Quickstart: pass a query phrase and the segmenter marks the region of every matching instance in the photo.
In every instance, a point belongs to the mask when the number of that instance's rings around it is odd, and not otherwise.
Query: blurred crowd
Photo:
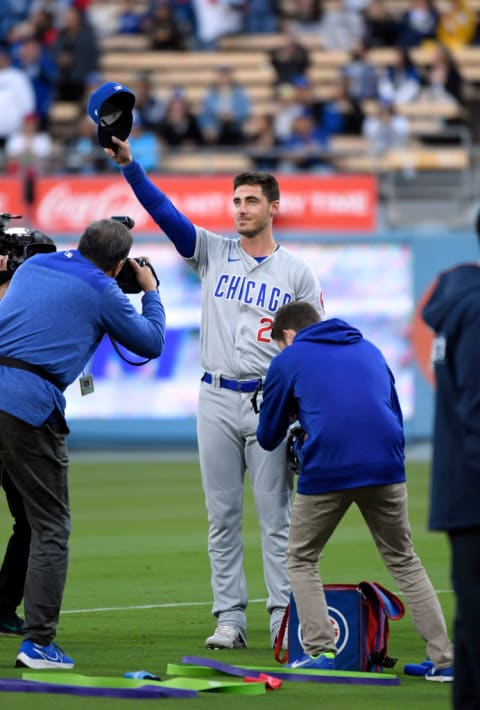
[[[159,93],[151,72],[138,73],[130,87],[137,96],[131,140],[134,154],[149,172],[160,170],[165,151],[233,147],[249,153],[256,168],[286,172],[328,170],[330,141],[337,135],[363,135],[375,154],[406,145],[411,132],[410,122],[401,107],[420,100],[449,102],[458,109],[445,123],[465,124],[465,79],[454,57],[458,47],[480,44],[478,17],[468,0],[409,0],[395,13],[391,3],[373,0],[151,0],[0,0],[0,168],[2,173],[90,173],[115,170],[96,142],[96,127],[83,111],[90,93],[105,80],[101,72],[102,41],[116,35],[144,34],[150,51],[219,51],[219,62],[213,80],[198,105],[193,106],[183,86],[166,87]],[[255,112],[248,86],[238,80],[225,52],[220,51],[222,37],[244,34],[282,33],[283,39],[276,48],[268,50],[273,74],[274,109],[264,113]],[[328,97],[319,99],[314,80],[310,79],[312,45],[325,50],[343,50],[350,60],[340,68]],[[70,134],[60,139],[52,133],[51,108],[57,101],[78,103],[85,118],[77,122]],[[371,48],[394,48],[392,61],[382,68],[368,61]],[[419,68],[412,59],[413,49],[431,47],[431,62]]]

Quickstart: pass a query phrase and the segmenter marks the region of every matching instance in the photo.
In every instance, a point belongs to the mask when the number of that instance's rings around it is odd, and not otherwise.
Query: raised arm
[[[196,237],[195,227],[189,219],[179,211],[168,197],[152,183],[139,163],[133,159],[128,141],[122,141],[113,136],[112,141],[118,146],[115,151],[105,147],[105,151],[120,167],[123,175],[131,187],[138,200],[156,223],[172,242],[181,256],[188,259],[193,256],[195,251]]]

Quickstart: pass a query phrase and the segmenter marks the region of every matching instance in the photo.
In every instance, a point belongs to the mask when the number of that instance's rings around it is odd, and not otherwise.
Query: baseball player
[[[279,209],[279,189],[275,177],[269,174],[243,173],[234,178],[233,208],[235,224],[240,238],[233,239],[217,235],[191,223],[147,177],[142,167],[132,157],[128,142],[113,138],[115,149],[105,148],[105,152],[118,164],[139,201],[198,275],[202,281],[201,362],[203,372],[200,388],[197,429],[201,474],[209,523],[208,540],[213,596],[213,614],[217,621],[216,630],[204,641],[207,648],[243,648],[247,642],[246,612],[248,597],[243,565],[243,549],[241,529],[244,479],[248,470],[261,532],[264,578],[268,592],[267,609],[270,615],[270,642],[273,647],[289,597],[286,557],[293,477],[287,468],[284,442],[271,453],[263,451],[256,441],[257,415],[252,406],[252,394],[261,383],[269,363],[276,351],[270,332],[275,312],[279,306],[302,298],[323,312],[321,290],[317,278],[308,266],[275,242],[272,229],[273,220]]]

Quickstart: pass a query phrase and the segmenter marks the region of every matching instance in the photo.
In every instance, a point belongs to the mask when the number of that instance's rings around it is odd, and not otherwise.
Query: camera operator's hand
[[[7,269],[8,260],[8,256],[4,255],[0,255],[0,271],[6,271]]]
[[[110,148],[104,148],[105,153],[116,162],[119,166],[123,167],[129,164],[133,159],[128,141],[123,141],[113,136],[111,141],[117,146],[115,151]]]
[[[146,257],[141,257],[141,259],[145,261],[145,265],[141,266],[135,259],[129,259],[130,262],[135,272],[138,284],[144,292],[155,290],[157,290],[157,282],[154,274],[148,264],[150,260]]]

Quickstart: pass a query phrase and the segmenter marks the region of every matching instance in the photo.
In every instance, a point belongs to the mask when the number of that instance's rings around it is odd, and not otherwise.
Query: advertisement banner
[[[23,198],[23,183],[19,178],[15,177],[8,178],[4,177],[0,179],[0,213],[20,214],[26,217],[27,211]]]
[[[280,211],[275,223],[276,228],[281,229],[322,232],[373,232],[376,227],[377,186],[375,176],[326,176],[312,175],[294,176],[280,176],[281,200]],[[130,215],[135,221],[137,230],[145,234],[156,232],[157,228],[138,202],[126,181],[118,175],[104,176],[61,176],[39,178],[36,183],[35,204],[30,213],[30,220],[35,227],[50,234],[79,234],[89,222],[114,215]],[[232,205],[232,176],[151,176],[152,181],[170,197],[178,209],[195,223],[214,231],[233,232]],[[0,211],[21,210],[22,187],[18,180],[3,178],[0,182]]]

